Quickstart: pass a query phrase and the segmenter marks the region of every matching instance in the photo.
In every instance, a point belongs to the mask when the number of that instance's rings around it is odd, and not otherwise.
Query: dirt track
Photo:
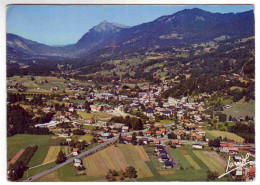
[[[10,164],[14,164],[17,160],[23,153],[25,150],[26,149],[22,149],[10,160],[7,164],[7,170],[9,168]]]

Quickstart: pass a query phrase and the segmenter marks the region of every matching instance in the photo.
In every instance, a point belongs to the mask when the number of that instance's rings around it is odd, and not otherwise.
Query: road
[[[34,180],[45,175],[54,171],[72,162],[73,162],[74,159],[83,157],[92,153],[95,152],[103,147],[104,147],[114,142],[118,139],[118,136],[116,136],[105,142],[84,152],[75,157],[69,159],[62,163],[57,165],[54,167],[40,173],[31,177],[24,181],[25,182],[29,182]],[[125,133],[121,135],[131,134],[131,131],[130,133]]]

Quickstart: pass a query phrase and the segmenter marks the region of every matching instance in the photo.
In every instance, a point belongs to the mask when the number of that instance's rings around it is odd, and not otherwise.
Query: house
[[[230,154],[238,154],[238,148],[230,148],[228,149]]]
[[[202,141],[203,140],[203,136],[201,135],[196,135],[196,140],[198,141]]]
[[[78,154],[79,150],[78,148],[73,148],[72,153],[72,155],[77,156],[79,153]]]
[[[224,152],[229,152],[229,148],[232,148],[233,146],[233,144],[229,143],[222,143],[221,146],[221,150]]]
[[[164,166],[162,167],[167,168],[173,168],[173,162],[171,161],[165,161],[164,164]]]
[[[171,111],[161,111],[160,114],[161,116],[165,116],[169,117],[172,113]]]
[[[110,133],[102,133],[101,136],[102,137],[106,139],[113,137],[112,136],[112,134]]]
[[[180,147],[181,145],[181,143],[179,143],[179,140],[173,140],[171,141],[173,145],[174,143],[176,147]]]
[[[148,144],[148,138],[143,137],[142,140],[142,141],[144,144]]]
[[[81,166],[82,161],[80,160],[82,159],[75,159],[73,160],[74,164],[74,167],[78,167]]]
[[[151,133],[151,131],[147,131],[146,134],[147,136],[151,136],[152,131]]]
[[[157,151],[157,155],[167,155],[167,152],[164,150],[162,149]]]
[[[131,143],[132,141],[132,136],[127,136],[125,139],[126,143]]]
[[[243,167],[241,166],[239,166],[236,171],[236,176],[242,176],[243,174]]]
[[[155,112],[151,109],[146,109],[145,111],[145,115],[148,117],[153,117],[154,113]]]
[[[177,137],[177,139],[181,139],[181,135],[183,135],[179,132],[175,134]]]
[[[160,150],[164,149],[164,146],[162,145],[157,145],[155,150],[156,152]]]
[[[160,144],[160,140],[154,140],[154,143],[155,145]]]
[[[203,147],[203,146],[198,144],[194,144],[193,143],[192,148],[198,149],[202,149]]]
[[[163,128],[158,129],[162,132],[162,135],[165,135],[166,131],[166,130],[167,129]]]
[[[170,160],[169,159],[167,155],[160,155],[159,159],[157,159],[161,162]]]
[[[129,127],[127,126],[123,126],[122,128],[122,132],[125,133],[125,132],[129,132]]]
[[[157,138],[163,137],[162,136],[163,132],[161,131],[156,131],[155,135],[157,136]]]
[[[255,177],[255,165],[254,167],[250,167],[249,169],[249,173],[248,174],[251,179],[254,179]]]

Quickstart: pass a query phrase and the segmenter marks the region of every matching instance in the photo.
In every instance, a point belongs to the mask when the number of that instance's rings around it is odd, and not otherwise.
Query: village
[[[138,92],[134,91],[131,88],[121,87],[128,92],[120,95],[120,88],[116,95],[111,93],[113,89],[108,86],[103,86],[101,92],[97,93],[92,92],[88,94],[84,93],[80,93],[80,91],[86,90],[86,87],[82,87],[74,83],[69,83],[68,87],[79,92],[71,95],[66,95],[59,97],[64,103],[60,105],[61,110],[57,111],[54,105],[50,103],[44,106],[42,110],[46,114],[50,113],[54,114],[48,123],[39,123],[34,125],[34,127],[47,128],[52,131],[59,137],[65,139],[60,145],[71,146],[68,153],[69,156],[76,156],[85,151],[85,147],[92,143],[102,144],[113,138],[118,136],[120,144],[147,145],[154,147],[154,152],[163,168],[173,168],[179,165],[178,161],[167,148],[180,148],[186,146],[190,147],[195,150],[211,150],[223,153],[229,154],[232,158],[236,167],[234,177],[245,176],[247,180],[252,180],[255,176],[255,165],[254,161],[250,161],[250,165],[244,166],[240,166],[245,157],[241,156],[247,152],[253,157],[255,154],[254,145],[247,145],[243,143],[239,143],[232,139],[228,138],[222,138],[218,139],[217,144],[208,144],[211,142],[216,142],[208,138],[204,128],[210,125],[205,125],[205,121],[212,119],[212,115],[207,113],[208,108],[204,102],[196,102],[193,98],[185,97],[178,99],[169,97],[168,99],[158,101],[157,99],[160,95],[161,91],[167,89],[167,82],[163,87],[151,86],[144,86],[142,89],[138,88]],[[73,159],[75,167],[79,170],[79,174],[85,174],[85,169],[80,158]],[[123,117],[135,117],[139,122],[134,126],[130,123],[126,124]],[[87,142],[72,135],[92,135],[92,140]],[[111,114],[111,117],[96,120],[99,113]],[[206,93],[202,93],[197,99],[211,97]],[[87,119],[82,118],[81,114],[92,114],[93,116]],[[88,103],[73,103],[73,100],[83,100]],[[56,92],[60,90],[58,86],[50,89]],[[159,124],[161,120],[167,120],[166,124]],[[46,101],[46,97],[42,96],[42,102]],[[92,86],[87,87],[96,90]],[[34,99],[30,97],[29,101]],[[117,102],[113,105],[111,102]],[[119,119],[113,119],[114,116]]]

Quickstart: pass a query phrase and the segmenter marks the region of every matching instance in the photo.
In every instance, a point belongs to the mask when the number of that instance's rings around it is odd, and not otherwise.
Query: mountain
[[[112,38],[116,36],[117,33],[124,29],[129,28],[128,26],[123,25],[115,23],[110,23],[106,21],[104,21],[102,22],[88,31],[87,33],[82,36],[80,40],[75,44],[74,51],[77,53],[87,52],[91,49],[104,47],[107,45],[106,44],[110,43]]]
[[[86,55],[93,53],[100,55],[104,52],[111,52],[106,48],[115,48],[119,51],[134,52],[140,50],[144,50],[153,48],[174,47],[184,47],[192,44],[206,42],[210,41],[221,36],[225,36],[229,38],[242,38],[252,36],[254,36],[254,11],[250,11],[239,13],[229,13],[225,14],[217,13],[213,13],[196,8],[192,9],[186,9],[170,15],[160,17],[156,20],[131,27],[105,21],[95,26],[80,38],[76,44],[60,47],[53,47],[32,41],[13,34],[7,34],[7,45],[8,51],[12,52],[14,50],[30,55],[60,56],[67,57],[72,57]]]
[[[7,51],[11,51],[20,52],[29,55],[35,55],[54,56],[61,56],[59,57],[71,56],[72,54],[69,49],[66,49],[67,45],[66,47],[54,47],[50,46],[26,39],[17,35],[8,33],[7,36]]]
[[[187,9],[183,10],[171,15],[167,16],[163,16],[151,22],[146,23],[124,30],[119,33],[115,39],[116,44],[121,47],[125,46],[129,46],[141,48],[147,48],[154,47],[152,48],[170,46],[181,47],[192,44],[210,41],[222,35],[226,35],[233,38],[239,38],[246,37],[254,35],[254,16],[253,11],[250,11],[236,14],[232,13],[225,14],[215,13],[210,13],[210,12],[195,8],[196,9]]]

